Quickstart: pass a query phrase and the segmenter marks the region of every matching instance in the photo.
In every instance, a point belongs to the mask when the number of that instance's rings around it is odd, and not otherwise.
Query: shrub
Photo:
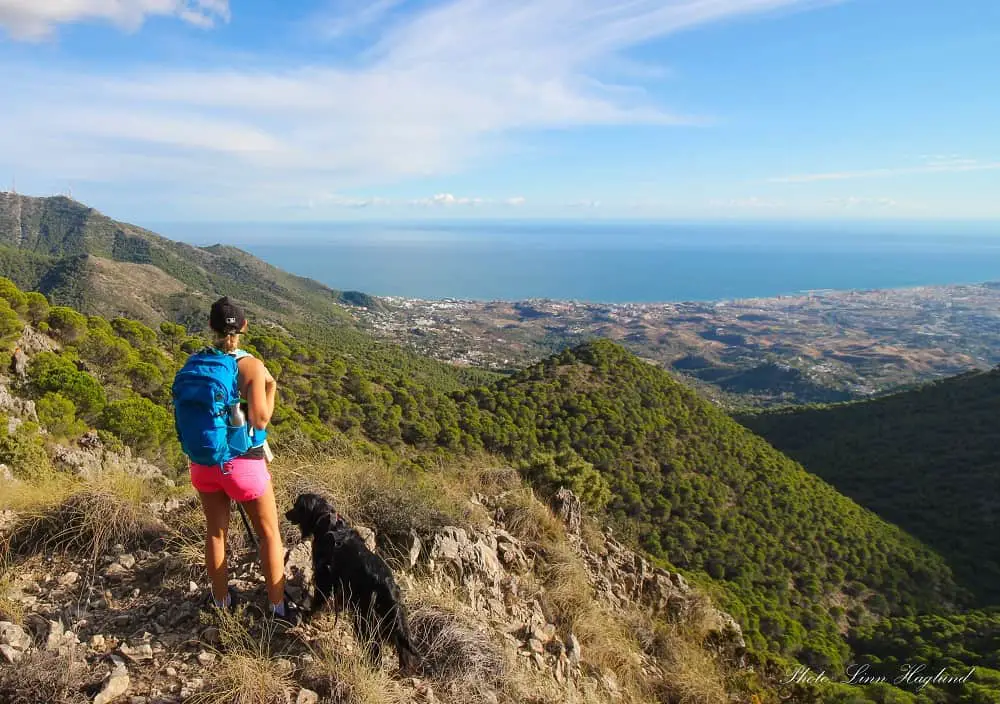
[[[160,369],[152,364],[145,362],[138,362],[129,368],[128,375],[133,390],[143,396],[149,396],[153,394],[163,386],[164,380],[164,376]]]
[[[36,402],[36,410],[40,422],[51,433],[58,436],[75,436],[85,431],[85,425],[77,420],[75,403],[58,392],[49,392]]]
[[[128,342],[103,330],[92,330],[85,339],[80,342],[77,348],[82,358],[94,366],[102,378],[109,380],[114,378],[128,368],[137,358],[136,353]]]
[[[341,648],[324,641],[315,648],[313,661],[306,671],[306,680],[309,686],[317,691],[323,697],[322,701],[340,704],[401,704],[410,699],[405,697],[399,687],[386,671],[371,667],[366,658],[360,656],[356,653],[347,653]]]
[[[9,466],[15,477],[22,479],[30,479],[39,476],[51,470],[51,464],[48,456],[44,448],[43,439],[39,434],[37,425],[33,423],[22,423],[13,434],[6,434],[6,428],[0,428],[0,464],[5,464]],[[0,415],[0,420],[6,426],[6,419]]]
[[[154,331],[143,324],[137,321],[125,318],[116,318],[111,321],[111,325],[117,335],[125,339],[134,347],[140,348],[152,345],[156,343],[157,337]]]
[[[27,295],[20,290],[10,279],[4,277],[0,277],[0,299],[5,300],[11,308],[18,312],[23,312],[27,311],[28,303]]]
[[[222,612],[212,618],[218,629],[220,642],[225,652],[213,669],[211,680],[205,690],[185,700],[190,704],[284,704],[289,701],[287,693],[291,689],[292,681],[287,671],[271,652],[271,633],[269,628],[256,637],[246,628],[242,612],[230,614]]]
[[[0,337],[17,334],[23,329],[23,324],[15,311],[7,300],[0,298]]]
[[[73,309],[56,305],[50,309],[46,320],[50,328],[61,341],[69,343],[74,343],[87,333],[87,318]]]
[[[89,700],[83,693],[87,671],[86,663],[72,649],[64,654],[44,650],[34,652],[19,661],[17,667],[0,667],[0,700],[6,704],[36,704],[40,702],[58,702],[62,704],[86,704]]]
[[[100,427],[115,434],[126,444],[142,452],[156,450],[174,435],[173,417],[167,410],[140,396],[135,396],[110,403],[104,408],[100,418]]]
[[[50,309],[50,305],[46,297],[42,294],[38,292],[29,292],[26,294],[27,300],[27,313],[28,319],[32,324],[37,325],[46,319]]]
[[[528,461],[521,463],[520,468],[526,479],[546,493],[553,494],[563,487],[568,488],[578,496],[592,509],[596,511],[602,510],[612,497],[608,480],[588,462],[572,452],[564,452],[557,455],[549,453],[535,453]]]
[[[503,645],[491,638],[489,633],[474,622],[462,617],[454,610],[442,604],[426,603],[411,611],[408,619],[412,641],[415,651],[419,653],[424,674],[446,683],[458,683],[465,688],[474,688],[486,685],[491,688],[499,688],[509,674],[510,664],[505,656]]]
[[[58,392],[73,402],[81,415],[85,417],[94,417],[103,407],[105,403],[104,390],[94,378],[84,372],[79,371],[71,361],[57,354],[47,351],[35,355],[29,366],[29,380],[37,393]]]
[[[94,560],[116,544],[121,543],[129,549],[147,547],[166,534],[167,529],[149,510],[146,504],[155,497],[152,486],[142,479],[125,473],[105,473],[84,484],[74,487],[54,505],[41,505],[36,510],[20,514],[11,534],[11,547],[15,555],[25,555],[40,552],[71,552]]]

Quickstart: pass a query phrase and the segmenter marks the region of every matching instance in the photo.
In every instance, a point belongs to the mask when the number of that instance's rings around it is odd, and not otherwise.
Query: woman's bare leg
[[[198,492],[206,519],[207,527],[205,549],[205,558],[206,568],[212,587],[212,592],[216,603],[224,603],[228,593],[228,576],[226,552],[226,542],[230,518],[230,500],[223,491],[209,493]]]
[[[266,491],[260,498],[242,504],[245,508],[260,541],[261,565],[267,588],[268,597],[271,604],[277,606],[283,602],[285,582],[284,575],[283,548],[273,487],[270,482]]]

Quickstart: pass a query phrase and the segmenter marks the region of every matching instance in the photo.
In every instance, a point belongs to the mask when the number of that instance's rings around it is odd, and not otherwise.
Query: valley
[[[525,365],[565,347],[595,338],[613,339],[641,357],[680,373],[717,398],[735,404],[813,403],[866,398],[899,387],[967,371],[988,368],[1000,362],[1000,285],[980,284],[869,291],[819,291],[790,296],[705,303],[611,304],[542,300],[484,302],[456,300],[433,301],[395,297],[379,298],[377,306],[353,310],[355,315],[376,335],[442,361],[503,371]]]

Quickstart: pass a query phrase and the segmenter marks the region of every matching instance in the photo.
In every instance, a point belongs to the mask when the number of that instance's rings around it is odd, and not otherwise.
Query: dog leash
[[[260,562],[260,544],[252,528],[248,517],[242,504],[238,503],[236,505],[246,532],[250,540],[254,547],[258,562]],[[286,588],[284,592],[284,597],[287,603],[291,603],[297,610],[302,611],[301,605],[291,597]],[[283,562],[283,568],[285,564],[286,566],[291,554],[292,548],[286,550]]]
[[[251,527],[248,517],[242,504],[237,502],[238,511],[247,534],[256,551],[259,560],[260,557],[260,546],[256,536]]]

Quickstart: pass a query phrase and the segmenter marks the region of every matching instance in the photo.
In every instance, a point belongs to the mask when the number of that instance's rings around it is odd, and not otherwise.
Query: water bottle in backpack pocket
[[[192,462],[204,465],[220,465],[247,452],[251,445],[247,424],[234,425],[229,421],[233,406],[239,404],[238,367],[235,357],[210,348],[190,356],[175,377],[172,389],[176,430],[183,450]]]

